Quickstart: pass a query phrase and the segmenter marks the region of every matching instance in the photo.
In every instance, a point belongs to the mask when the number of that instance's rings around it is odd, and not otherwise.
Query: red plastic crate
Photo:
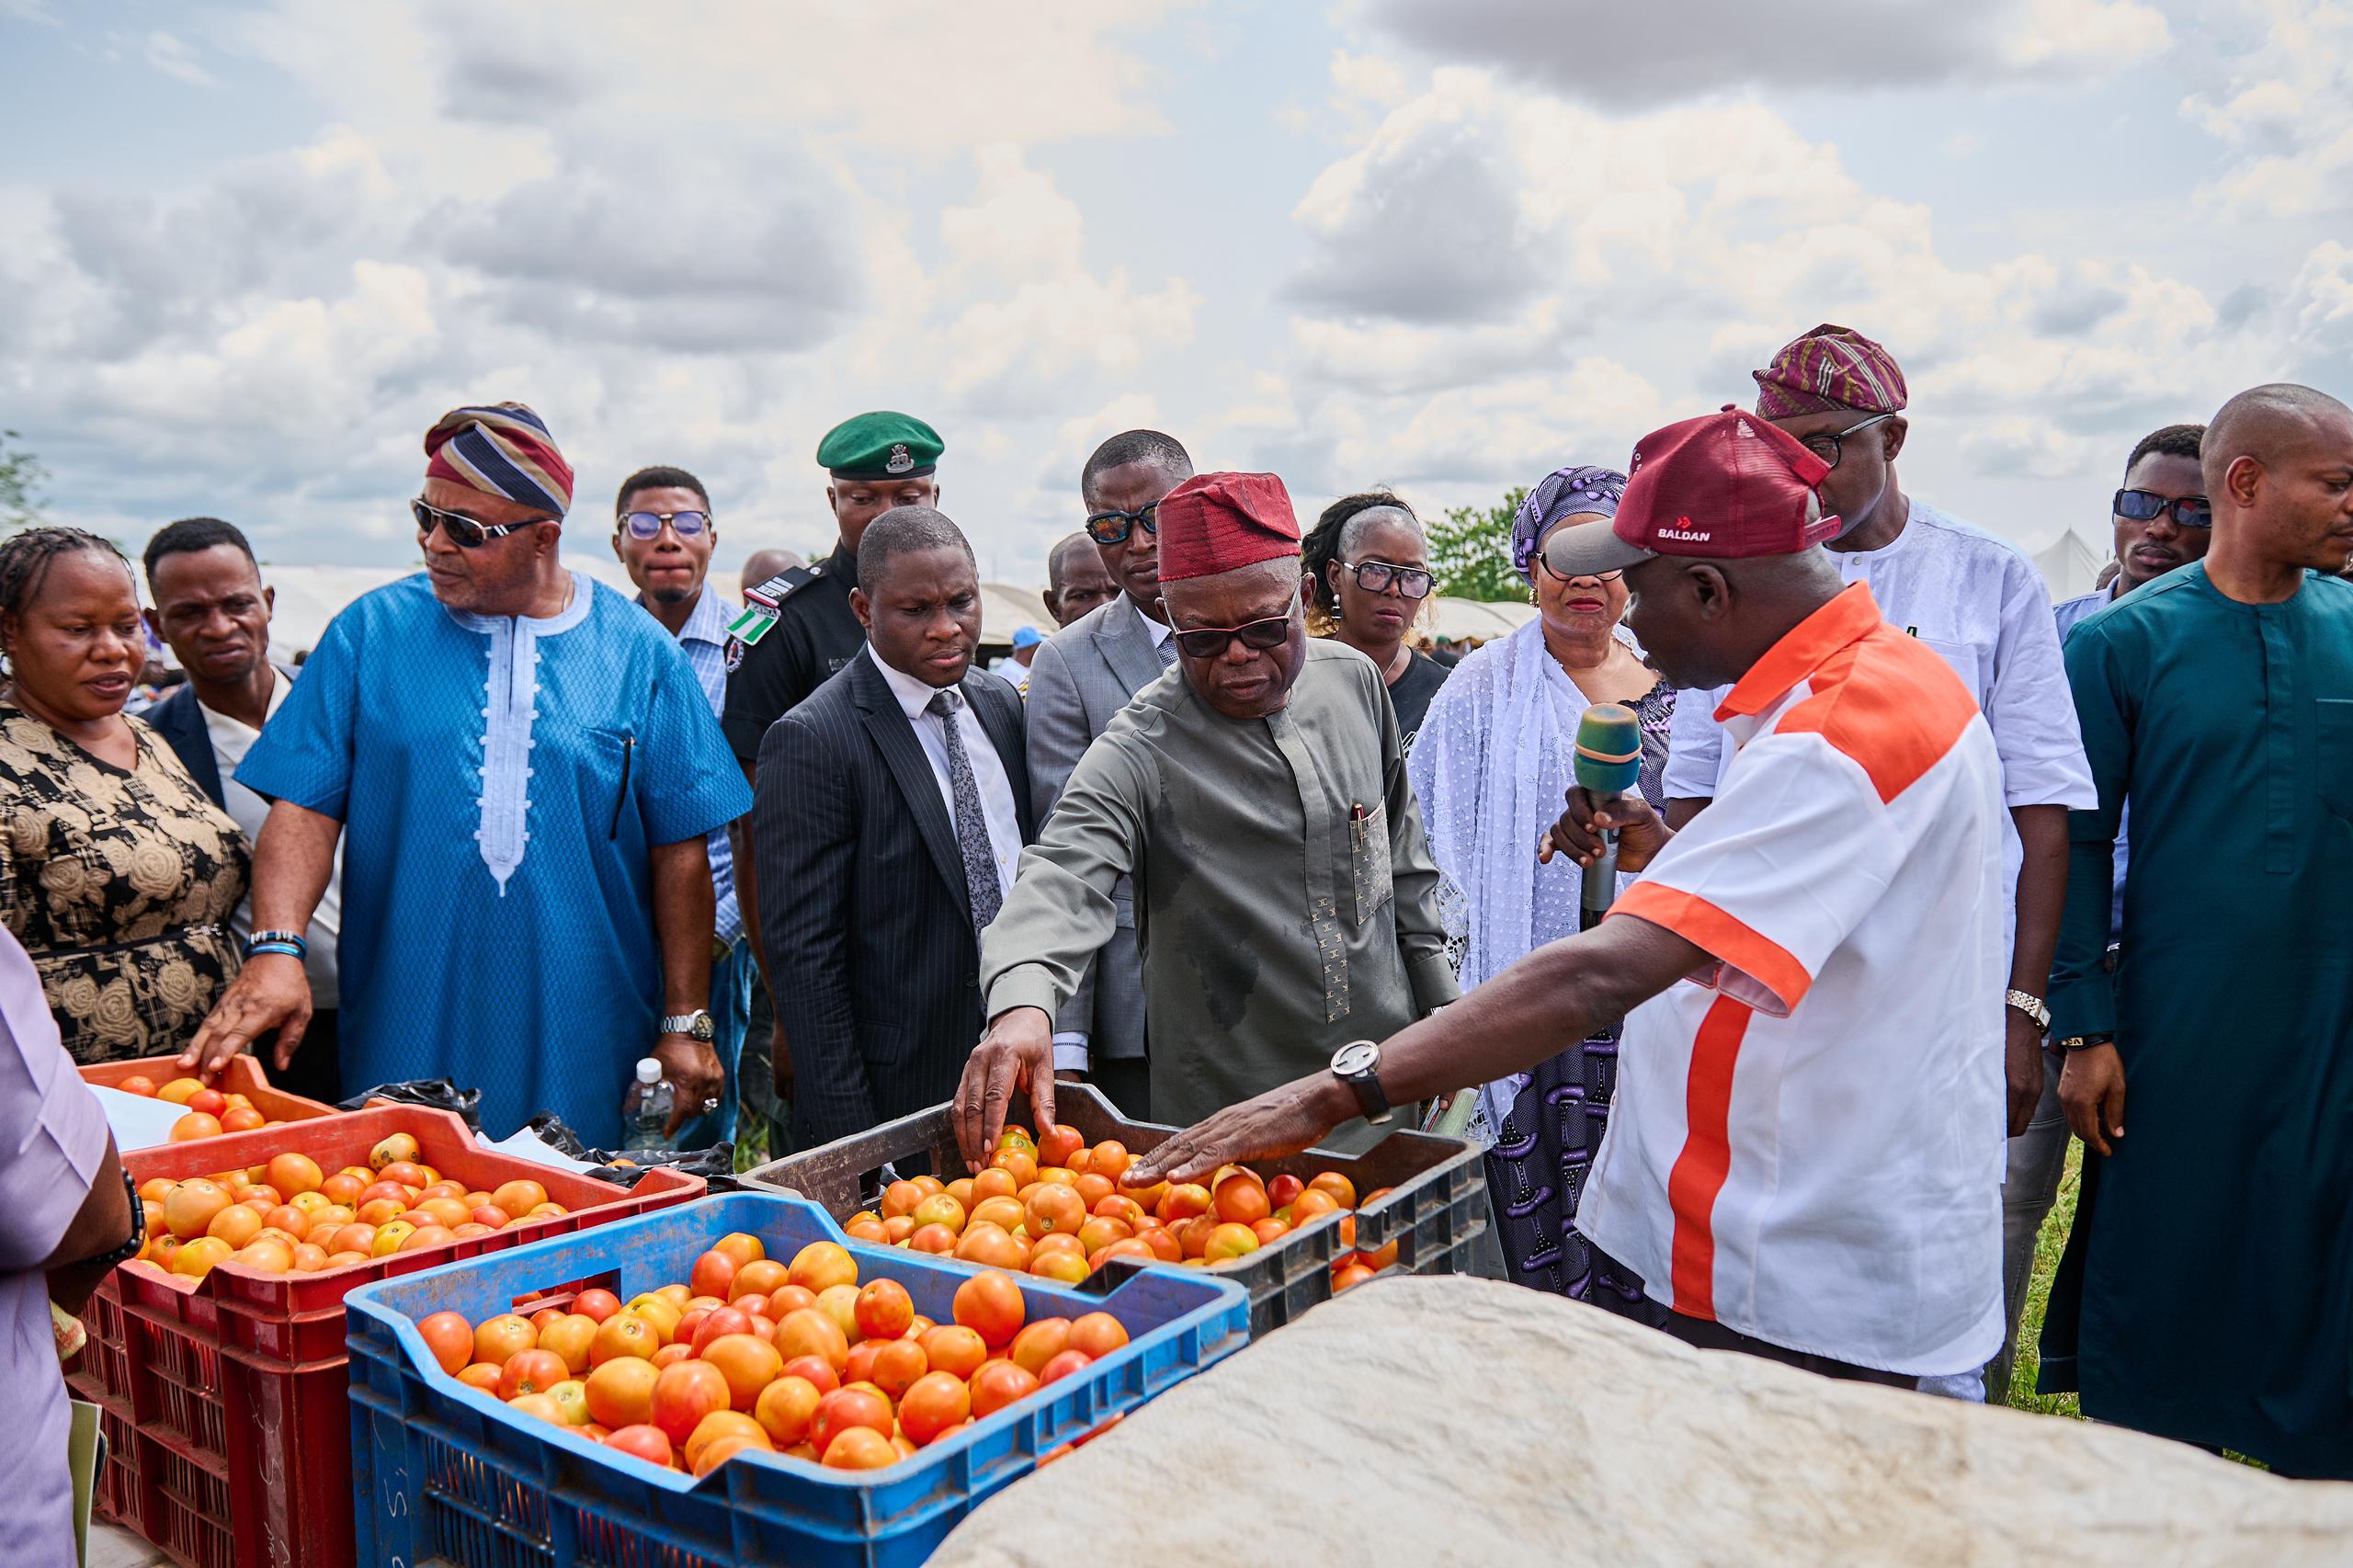
[[[99,1475],[93,1494],[93,1507],[97,1517],[135,1530],[142,1527],[144,1503],[136,1426],[127,1403],[121,1404],[93,1391],[76,1386],[75,1395],[96,1404],[110,1460]],[[113,1456],[119,1454],[123,1461],[113,1463]]]
[[[304,1126],[279,1127],[129,1153],[122,1161],[134,1179],[183,1178],[253,1167],[278,1153],[301,1152],[328,1170],[366,1162],[374,1144],[398,1131],[415,1137],[421,1162],[479,1188],[522,1177],[539,1181],[570,1213],[449,1244],[311,1274],[270,1275],[226,1263],[196,1281],[135,1261],[116,1270],[100,1292],[115,1299],[139,1441],[133,1461],[146,1493],[140,1531],[187,1568],[344,1568],[353,1562],[345,1294],[355,1287],[685,1202],[705,1192],[701,1178],[653,1168],[631,1189],[483,1149],[454,1113],[388,1105]]]
[[[345,1114],[334,1106],[272,1088],[258,1060],[248,1054],[235,1055],[212,1081],[212,1086],[224,1093],[243,1093],[266,1118],[274,1122],[291,1122]],[[159,1088],[170,1080],[195,1075],[179,1068],[174,1057],[117,1061],[83,1066],[78,1071],[86,1083],[117,1088],[124,1079],[136,1075],[148,1076]]]

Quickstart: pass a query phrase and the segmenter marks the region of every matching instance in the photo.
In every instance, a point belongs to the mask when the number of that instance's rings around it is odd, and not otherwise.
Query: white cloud
[[[171,33],[153,30],[143,40],[142,52],[147,63],[165,74],[189,85],[208,88],[217,88],[220,85],[217,79],[199,63],[188,44]]]
[[[1964,6],[1947,0],[1881,0],[1859,6],[1850,0],[1683,0],[1679,4],[1631,5],[1613,0],[1356,0],[1355,14],[1370,26],[1435,61],[1477,62],[1572,99],[1631,108],[1696,97],[1739,86],[1879,87],[1945,81],[2071,80],[2123,68],[2168,48],[2171,32],[2162,13],[2138,0],[1990,0]]]
[[[2233,15],[2252,28],[2252,42],[2221,51],[2216,74],[2227,84],[2218,94],[2194,94],[2182,104],[2182,113],[2242,155],[2219,177],[2209,181],[2200,192],[2208,204],[2227,217],[2313,218],[2353,213],[2353,5],[2290,0],[2240,0]]]

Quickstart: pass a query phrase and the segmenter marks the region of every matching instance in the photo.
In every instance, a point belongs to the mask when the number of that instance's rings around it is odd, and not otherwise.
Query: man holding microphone
[[[1678,835],[1633,795],[1606,807],[1576,790],[1546,846],[1590,862],[1615,829],[1621,869],[1643,873],[1597,927],[1543,947],[1437,1017],[1339,1051],[1332,1067],[1220,1112],[1151,1151],[1126,1181],[1195,1180],[1224,1163],[1313,1147],[1337,1123],[1527,1067],[1618,1017],[1625,1018],[1617,1106],[1577,1215],[1578,1228],[1668,1310],[1667,1330],[1694,1346],[1744,1350],[1826,1374],[1900,1386],[1983,1364],[2002,1341],[1999,1191],[2002,1171],[2003,803],[1999,756],[1977,706],[1941,657],[1885,623],[1866,585],[1846,585],[1818,546],[1839,532],[1813,495],[1826,467],[1790,436],[1733,410],[1657,431],[1640,443],[1617,517],[1563,530],[1547,543],[1551,565],[1565,574],[1624,570],[1633,597],[1629,624],[1678,687],[1730,687],[1716,711],[1736,753],[1712,806]]]

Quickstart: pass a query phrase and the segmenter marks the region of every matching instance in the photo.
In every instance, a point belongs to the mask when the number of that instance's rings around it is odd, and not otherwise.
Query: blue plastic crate
[[[1114,1266],[1075,1287],[1019,1276],[1029,1319],[1108,1310],[1129,1329],[1129,1346],[895,1465],[874,1471],[831,1471],[778,1456],[743,1455],[695,1481],[523,1415],[442,1373],[413,1324],[436,1311],[454,1310],[479,1323],[528,1293],[607,1277],[622,1300],[688,1277],[693,1259],[723,1233],[748,1232],[783,1261],[812,1241],[842,1241],[858,1259],[862,1283],[887,1277],[905,1285],[919,1314],[949,1323],[953,1292],[972,1269],[926,1254],[850,1242],[816,1205],[778,1195],[744,1191],[367,1286],[347,1295],[357,1563],[464,1568],[741,1568],[784,1563],[817,1568],[897,1568],[924,1562],[972,1506],[1034,1469],[1040,1456],[1097,1428],[1243,1346],[1248,1337],[1248,1296],[1239,1285],[1206,1274]]]

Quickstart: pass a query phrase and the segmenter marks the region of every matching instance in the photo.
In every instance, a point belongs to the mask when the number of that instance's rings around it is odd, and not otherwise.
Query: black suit
[[[755,814],[760,924],[775,1006],[793,1058],[795,1142],[806,1149],[949,1099],[985,1023],[978,981],[978,946],[954,824],[922,743],[868,648],[767,730],[756,763]],[[1006,770],[1025,845],[1034,837],[1018,694],[998,676],[974,671],[960,686]]]
[[[183,763],[198,785],[217,807],[224,804],[223,789],[210,737],[192,682],[184,680],[141,717],[165,740]]]

